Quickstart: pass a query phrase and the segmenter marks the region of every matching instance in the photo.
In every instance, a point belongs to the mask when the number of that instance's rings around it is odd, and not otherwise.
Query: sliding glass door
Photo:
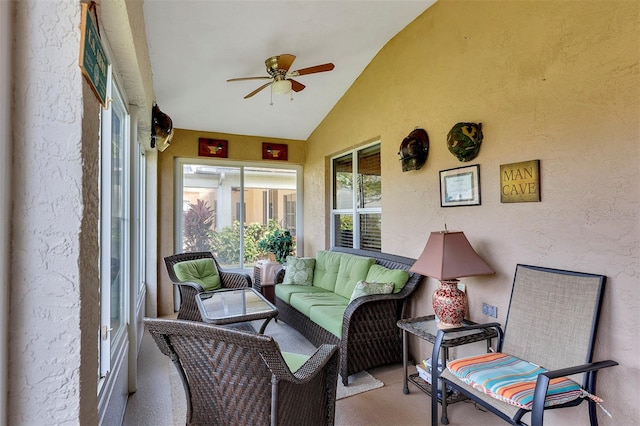
[[[231,162],[219,163],[207,163],[185,159],[178,161],[176,174],[178,178],[176,196],[176,252],[212,251],[224,269],[251,269],[256,261],[269,255],[259,250],[258,243],[267,233],[277,229],[288,229],[295,240],[299,240],[302,220],[300,213],[300,188],[301,172],[299,167],[277,168],[260,165],[237,165]]]

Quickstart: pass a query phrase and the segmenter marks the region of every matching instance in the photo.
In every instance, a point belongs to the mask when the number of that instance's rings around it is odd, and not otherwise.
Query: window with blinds
[[[347,153],[333,159],[332,164],[332,245],[339,247],[350,247],[377,251],[381,251],[381,175],[380,144],[376,143]]]

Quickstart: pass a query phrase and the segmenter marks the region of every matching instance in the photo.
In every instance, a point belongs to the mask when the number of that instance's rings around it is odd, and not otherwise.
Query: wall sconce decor
[[[399,154],[402,167],[402,171],[405,172],[411,170],[419,170],[425,163],[428,155],[429,145],[428,135],[424,129],[416,128],[401,142]]]
[[[228,158],[228,141],[226,140],[211,139],[205,138],[199,138],[199,151],[198,155],[201,156],[223,158]]]
[[[482,127],[482,123],[463,123],[462,122],[454,125],[448,134],[447,139],[447,145],[450,152],[457,157],[460,162],[467,162],[472,160],[478,155],[483,138]]]
[[[275,160],[288,161],[288,145],[284,144],[279,144],[263,142],[262,147],[262,159],[271,160]]]

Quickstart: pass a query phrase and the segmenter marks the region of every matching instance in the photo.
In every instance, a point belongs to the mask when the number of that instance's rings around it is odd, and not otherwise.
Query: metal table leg
[[[404,374],[403,381],[403,394],[409,394],[408,381],[408,346],[407,333],[404,329],[402,333],[403,349],[403,370]]]
[[[270,317],[265,320],[260,329],[259,334],[264,334],[266,327],[272,318]]]
[[[447,395],[446,386],[443,380],[439,378],[441,385],[441,404],[442,410],[441,423],[445,425],[449,424],[447,413]],[[446,362],[448,358],[448,347],[441,348],[441,357],[443,369],[446,368]],[[438,364],[437,360],[432,360],[432,370],[438,368]]]

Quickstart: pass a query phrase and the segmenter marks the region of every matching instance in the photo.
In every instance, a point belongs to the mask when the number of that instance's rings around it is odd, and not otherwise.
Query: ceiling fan
[[[296,92],[303,90],[306,86],[293,79],[295,77],[315,73],[330,71],[334,69],[334,63],[329,63],[318,65],[289,72],[289,70],[294,61],[297,56],[290,54],[281,54],[281,55],[270,57],[265,62],[266,68],[269,76],[232,78],[226,81],[228,82],[250,80],[271,80],[245,96],[244,99],[250,98],[268,86],[272,86],[273,93],[282,94],[288,93],[292,90]]]

